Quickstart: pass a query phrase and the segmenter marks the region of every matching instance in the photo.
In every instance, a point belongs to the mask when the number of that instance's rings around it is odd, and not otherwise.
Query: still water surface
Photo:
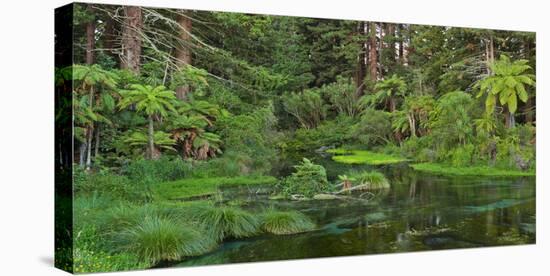
[[[334,181],[338,174],[343,174],[350,170],[365,169],[376,169],[384,173],[391,183],[391,189],[378,193],[373,200],[362,200],[355,194],[356,200],[312,200],[306,201],[270,200],[264,188],[232,188],[221,191],[225,200],[238,202],[251,210],[273,207],[283,210],[298,210],[312,218],[318,225],[318,231],[286,236],[266,235],[224,242],[215,252],[183,261],[176,266],[186,266],[323,257],[431,250],[535,243],[535,177],[498,178],[484,177],[448,177],[431,175],[414,171],[406,163],[377,167],[344,165],[333,162],[330,158],[317,158],[316,162],[322,163],[326,168],[329,179]],[[280,174],[289,174],[287,167]]]

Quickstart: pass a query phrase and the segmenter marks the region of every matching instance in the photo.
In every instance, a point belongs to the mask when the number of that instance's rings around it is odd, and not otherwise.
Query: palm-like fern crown
[[[103,85],[109,88],[114,89],[117,84],[118,78],[117,74],[107,70],[102,69],[100,65],[95,64],[93,65],[76,65],[72,66],[72,76],[74,80],[82,81],[84,85],[90,86]]]
[[[205,128],[208,124],[208,122],[205,118],[201,116],[192,115],[186,116],[188,115],[178,115],[173,118],[169,121],[169,125],[168,128],[172,130],[179,129],[201,129]]]
[[[131,146],[135,146],[140,147],[147,145],[148,141],[148,137],[146,131],[133,131],[123,140]],[[173,150],[172,146],[175,144],[175,140],[169,136],[171,134],[161,131],[154,131],[154,144],[158,147]]]
[[[379,91],[381,93],[385,94],[385,96],[392,96],[401,95],[401,96],[405,93],[406,89],[406,84],[404,80],[400,77],[399,77],[395,74],[391,76],[393,77],[383,80],[375,85],[375,89]]]
[[[176,100],[175,93],[174,91],[168,90],[163,86],[158,86],[154,87],[150,85],[131,84],[131,90],[121,92],[122,98],[119,104],[120,108],[125,108],[133,104],[135,105],[137,111],[143,112],[149,116],[154,115],[159,115],[163,117],[167,116],[169,111],[176,111],[174,104]]]
[[[487,112],[490,113],[493,111],[496,104],[497,97],[501,105],[507,105],[510,112],[514,114],[517,109],[517,101],[518,97],[522,102],[527,102],[529,96],[525,87],[528,86],[535,86],[535,77],[533,74],[529,74],[528,71],[532,69],[527,60],[523,60],[511,61],[509,57],[501,54],[500,59],[489,65],[490,68],[493,74],[483,79],[476,83],[475,87],[480,89],[479,97],[485,93],[488,94],[486,101]]]

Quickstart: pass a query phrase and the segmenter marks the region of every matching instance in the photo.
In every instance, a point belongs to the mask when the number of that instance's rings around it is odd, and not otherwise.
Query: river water
[[[252,211],[272,207],[283,210],[297,210],[306,214],[317,223],[318,230],[295,235],[279,236],[266,234],[252,238],[226,241],[217,250],[205,255],[185,260],[176,266],[186,266],[294,259],[432,250],[506,245],[529,244],[535,243],[535,177],[498,178],[492,177],[444,177],[414,171],[406,163],[376,167],[339,164],[327,158],[320,157],[315,161],[324,165],[330,180],[335,180],[338,174],[343,174],[350,170],[367,169],[376,169],[384,173],[391,184],[391,188],[384,192],[378,192],[375,198],[370,200],[342,200],[310,200],[306,201],[270,200],[261,188],[250,189],[245,187],[222,190],[223,198],[230,203],[235,202]],[[287,165],[278,173],[287,175],[290,169]]]

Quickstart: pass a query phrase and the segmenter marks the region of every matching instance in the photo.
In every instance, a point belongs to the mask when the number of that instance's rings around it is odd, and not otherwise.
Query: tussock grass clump
[[[359,186],[363,186],[363,190],[370,190],[385,189],[390,188],[389,182],[385,176],[381,173],[377,171],[362,171],[351,175],[355,179]]]
[[[293,234],[300,233],[312,230],[316,227],[315,223],[311,220],[305,215],[299,212],[295,211],[282,211],[270,210],[262,215],[261,220],[262,222],[261,227],[263,231],[274,234],[279,235]]]
[[[151,217],[147,216],[139,224],[128,228],[120,232],[114,237],[118,250],[133,253],[139,256],[140,260],[145,260],[155,264],[161,261],[176,261],[189,256],[195,256],[203,254],[213,248],[215,243],[203,235],[196,229],[184,224],[178,223],[169,219],[156,216]]]
[[[194,209],[192,218],[200,223],[205,228],[209,235],[211,237],[217,241],[220,241],[226,238],[238,238],[249,237],[258,233],[259,225],[258,219],[253,215],[245,211],[235,207],[217,206],[205,206]]]

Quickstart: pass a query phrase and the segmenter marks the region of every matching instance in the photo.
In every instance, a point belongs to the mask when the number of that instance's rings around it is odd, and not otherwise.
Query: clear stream
[[[330,180],[334,181],[338,174],[344,174],[350,170],[365,169],[376,169],[384,173],[392,185],[386,192],[378,192],[373,200],[363,200],[357,195],[352,195],[357,199],[337,200],[310,200],[306,201],[270,200],[267,187],[249,189],[245,187],[224,189],[222,194],[227,203],[241,204],[244,208],[255,211],[271,207],[283,210],[293,209],[303,212],[317,223],[318,230],[301,234],[281,236],[264,234],[256,237],[225,242],[217,250],[202,256],[188,259],[175,266],[188,266],[339,256],[461,248],[535,243],[535,177],[496,178],[492,177],[448,177],[426,174],[412,170],[406,163],[376,167],[338,164],[327,157],[318,156],[313,160],[324,165]],[[277,174],[288,175],[291,171],[291,167],[283,164]]]

